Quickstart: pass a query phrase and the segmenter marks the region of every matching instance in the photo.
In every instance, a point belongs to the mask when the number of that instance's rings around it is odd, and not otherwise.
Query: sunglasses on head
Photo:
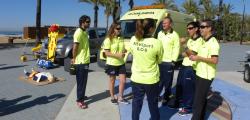
[[[187,30],[191,30],[195,28],[196,27],[188,27]]]
[[[211,27],[209,26],[202,25],[201,24],[200,29],[203,29],[207,27]]]

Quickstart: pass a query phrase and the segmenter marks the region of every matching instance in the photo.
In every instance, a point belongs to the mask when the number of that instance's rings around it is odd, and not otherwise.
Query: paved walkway
[[[71,92],[64,105],[55,120],[67,119],[68,120],[77,120],[85,118],[96,120],[131,120],[131,105],[118,105],[111,104],[107,87],[108,85],[108,78],[103,79],[99,76],[105,76],[104,72],[96,72],[94,73],[90,73],[88,82],[87,91],[87,95],[91,98],[86,102],[89,104],[89,108],[85,110],[78,109],[75,103],[75,87]],[[227,120],[234,119],[232,120],[238,119],[242,120],[247,119],[246,112],[248,112],[247,106],[250,106],[250,101],[243,101],[250,98],[250,94],[248,90],[242,89],[236,86],[224,81],[225,80],[215,79],[212,85],[212,89],[213,93],[207,98],[209,98],[207,114],[207,120]],[[171,110],[166,107],[160,107],[161,116],[161,120],[171,119],[172,120],[187,120],[191,118],[191,115],[184,117],[177,115],[177,110]],[[146,120],[150,117],[147,105],[147,101],[145,99],[141,115],[141,119]],[[127,87],[125,91],[125,95],[131,93],[131,89],[127,83]]]

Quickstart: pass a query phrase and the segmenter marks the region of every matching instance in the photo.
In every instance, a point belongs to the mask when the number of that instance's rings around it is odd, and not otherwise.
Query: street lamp
[[[244,30],[245,16],[245,0],[242,0],[243,2],[244,7],[243,8],[242,20],[241,33],[241,38],[240,43],[241,45],[243,41],[243,37],[244,33],[243,34]]]

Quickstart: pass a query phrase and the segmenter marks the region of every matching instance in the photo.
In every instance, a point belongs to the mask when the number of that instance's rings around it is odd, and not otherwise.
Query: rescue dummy
[[[28,80],[32,80],[38,82],[47,81],[48,80],[50,82],[54,82],[55,80],[55,79],[54,75],[49,72],[40,72],[32,69],[32,71],[31,72],[27,72],[24,68],[24,73],[26,77],[27,75],[28,79]]]

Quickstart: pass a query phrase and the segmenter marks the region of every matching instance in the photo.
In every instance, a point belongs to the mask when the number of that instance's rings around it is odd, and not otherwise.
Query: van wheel
[[[71,59],[72,58],[68,57],[64,59],[64,70],[67,72],[71,71],[70,70],[70,65]]]
[[[247,64],[245,67],[244,74],[244,81],[248,83],[250,83],[250,68]]]

